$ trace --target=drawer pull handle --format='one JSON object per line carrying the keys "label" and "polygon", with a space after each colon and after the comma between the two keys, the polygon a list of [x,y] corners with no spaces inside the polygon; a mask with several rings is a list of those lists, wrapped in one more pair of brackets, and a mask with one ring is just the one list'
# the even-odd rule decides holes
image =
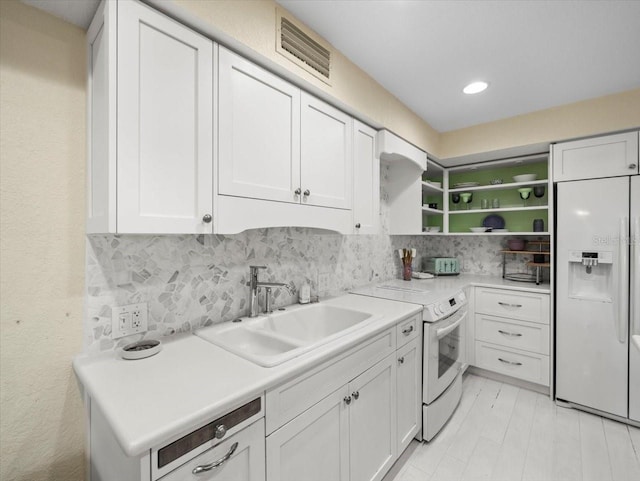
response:
{"label": "drawer pull handle", "polygon": [[353,399],[357,400],[358,399],[360,394],[359,395],[359,391],[356,391],[352,393]]}
{"label": "drawer pull handle", "polygon": [[403,329],[402,333],[405,335],[409,335],[414,330],[414,326],[412,324],[410,327]]}
{"label": "drawer pull handle", "polygon": [[196,475],[201,473],[206,472],[219,467],[223,465],[227,461],[229,460],[236,450],[238,446],[238,442],[235,442],[224,456],[218,460],[212,463],[206,465],[202,465],[195,467],[191,472]]}
{"label": "drawer pull handle", "polygon": [[514,333],[506,331],[500,330],[498,330],[498,332],[504,335],[512,337],[520,337],[523,335],[520,333]]}
{"label": "drawer pull handle", "polygon": [[403,364],[405,360],[404,356],[399,358],[398,357],[398,362],[399,364]]}
{"label": "drawer pull handle", "polygon": [[344,402],[348,405],[350,404],[352,400],[351,396],[345,396],[343,399]]}
{"label": "drawer pull handle", "polygon": [[519,366],[523,364],[520,362],[509,361],[501,358],[498,358],[498,360],[506,364],[517,366]]}
{"label": "drawer pull handle", "polygon": [[519,308],[523,306],[520,304],[515,304],[507,303],[499,301],[498,304],[505,307],[510,307]]}

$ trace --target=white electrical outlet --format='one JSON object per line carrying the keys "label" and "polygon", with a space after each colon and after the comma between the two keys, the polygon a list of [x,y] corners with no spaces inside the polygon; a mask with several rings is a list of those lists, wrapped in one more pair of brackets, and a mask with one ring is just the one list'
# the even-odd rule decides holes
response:
{"label": "white electrical outlet", "polygon": [[129,305],[114,307],[112,309],[112,338],[115,339],[130,335],[147,331],[148,320],[147,317],[147,303],[138,303]]}
{"label": "white electrical outlet", "polygon": [[319,273],[318,276],[318,294],[321,296],[325,296],[328,294],[329,288],[329,279],[330,275],[327,271],[323,273]]}

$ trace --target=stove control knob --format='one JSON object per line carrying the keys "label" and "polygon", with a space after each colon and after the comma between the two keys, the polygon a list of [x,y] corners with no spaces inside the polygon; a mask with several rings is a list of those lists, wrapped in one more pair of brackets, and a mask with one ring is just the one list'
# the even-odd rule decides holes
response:
{"label": "stove control knob", "polygon": [[439,306],[434,306],[433,309],[435,314],[437,315],[442,314],[442,313]]}
{"label": "stove control knob", "polygon": [[439,308],[442,313],[446,312],[447,308],[445,304],[443,303],[444,304],[440,304]]}

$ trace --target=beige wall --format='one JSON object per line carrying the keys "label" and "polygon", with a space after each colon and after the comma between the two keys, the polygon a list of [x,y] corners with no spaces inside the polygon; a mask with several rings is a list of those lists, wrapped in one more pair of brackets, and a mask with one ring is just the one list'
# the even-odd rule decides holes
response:
{"label": "beige wall", "polygon": [[556,141],[640,127],[640,89],[634,90],[561,106],[441,134],[439,157],[444,158],[458,157],[472,154]]}
{"label": "beige wall", "polygon": [[366,73],[334,49],[332,55],[332,77],[330,86],[315,77],[283,56],[276,52],[276,2],[271,0],[220,0],[212,1],[190,0],[171,0],[177,5],[190,14],[198,17],[266,58],[291,71],[314,86],[353,108],[364,116],[394,132],[426,151],[436,153],[439,148],[439,134],[428,124],[387,91]]}
{"label": "beige wall", "polygon": [[81,350],[85,242],[84,237],[85,79],[84,31],[14,0],[0,0],[0,179],[1,183],[0,334],[0,480],[79,480],[84,478],[83,443],[83,407],[71,365],[72,357]]}

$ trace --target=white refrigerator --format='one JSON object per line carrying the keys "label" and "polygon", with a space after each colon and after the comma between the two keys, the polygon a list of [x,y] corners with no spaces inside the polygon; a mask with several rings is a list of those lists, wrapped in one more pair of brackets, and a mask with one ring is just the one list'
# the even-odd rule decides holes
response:
{"label": "white refrigerator", "polygon": [[618,417],[640,422],[640,245],[640,176],[631,176],[557,183],[556,303],[556,399]]}

